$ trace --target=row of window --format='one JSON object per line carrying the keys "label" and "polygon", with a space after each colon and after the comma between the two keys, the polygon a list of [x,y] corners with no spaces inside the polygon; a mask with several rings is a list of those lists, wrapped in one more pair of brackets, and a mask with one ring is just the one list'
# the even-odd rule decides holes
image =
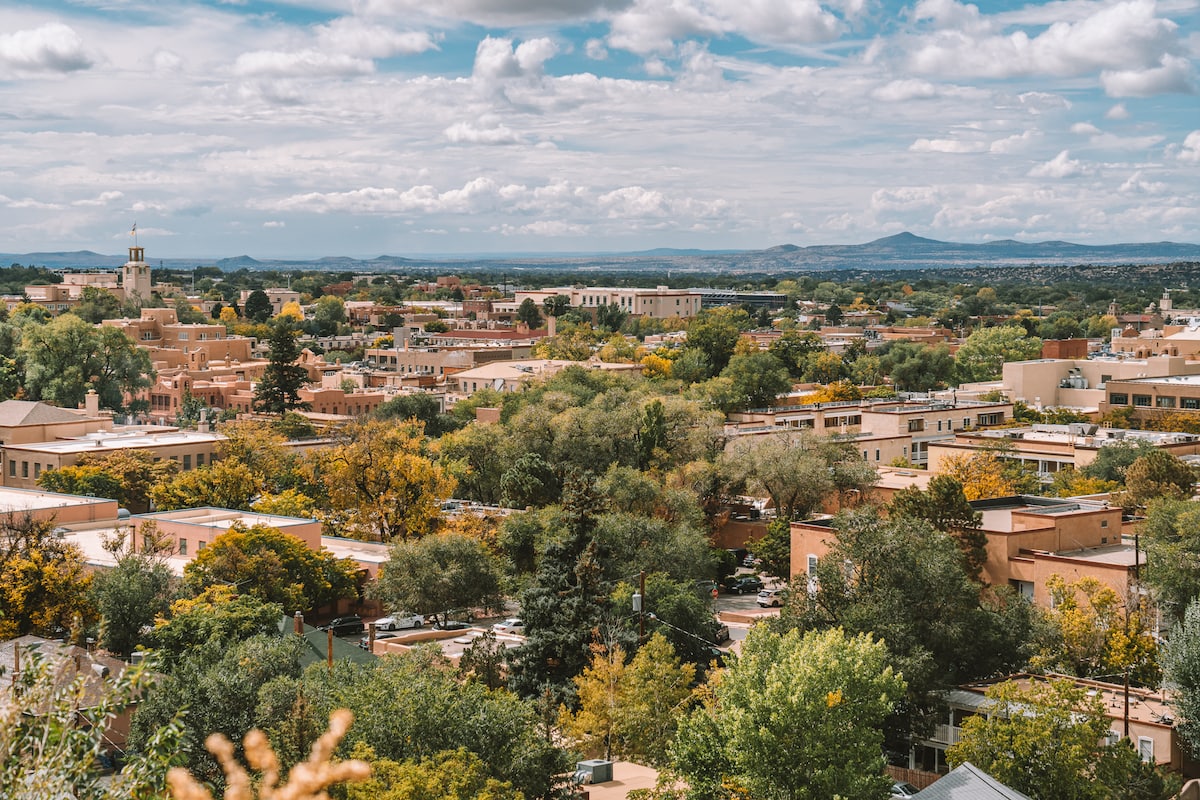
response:
{"label": "row of window", "polygon": [[[1132,406],[1137,407],[1148,408],[1152,407],[1169,409],[1177,407],[1188,410],[1200,410],[1200,398],[1195,397],[1154,396],[1143,394],[1132,394]],[[1109,396],[1110,405],[1130,406],[1130,394],[1121,392],[1112,392]]]}
{"label": "row of window", "polygon": [[[9,469],[8,473],[10,477],[17,477],[19,463],[20,477],[27,479],[31,477],[31,463],[32,465],[32,478],[36,480],[43,473],[43,465],[39,462],[32,462],[25,460],[19,462],[11,458],[8,462]],[[193,468],[193,454],[183,454],[182,459],[182,466],[185,471]],[[197,453],[195,457],[195,467],[203,467],[206,462],[206,453]],[[49,471],[55,469],[54,464],[45,464],[44,470]],[[170,456],[170,460],[180,460],[180,456]],[[212,461],[217,460],[214,454]],[[162,459],[155,457],[156,462]]]}

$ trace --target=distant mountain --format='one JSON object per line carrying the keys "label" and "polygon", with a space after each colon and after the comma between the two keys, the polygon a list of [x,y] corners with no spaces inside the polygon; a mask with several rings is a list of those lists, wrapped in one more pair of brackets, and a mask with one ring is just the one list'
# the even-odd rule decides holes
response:
{"label": "distant mountain", "polygon": [[[1024,242],[1008,239],[977,243],[944,242],[904,232],[861,244],[803,246],[787,243],[761,250],[731,251],[661,248],[631,253],[417,258],[383,255],[368,259],[334,256],[311,259],[257,259],[248,255],[219,259],[151,259],[151,263],[185,271],[197,266],[216,266],[225,271],[248,270],[366,272],[396,270],[476,271],[487,269],[603,271],[691,271],[709,273],[769,273],[844,270],[898,270],[988,267],[1153,264],[1200,261],[1200,244],[1166,242],[1101,245],[1083,245],[1062,241]],[[124,257],[82,251],[51,253],[0,254],[0,262],[56,268],[112,268],[124,263]]]}

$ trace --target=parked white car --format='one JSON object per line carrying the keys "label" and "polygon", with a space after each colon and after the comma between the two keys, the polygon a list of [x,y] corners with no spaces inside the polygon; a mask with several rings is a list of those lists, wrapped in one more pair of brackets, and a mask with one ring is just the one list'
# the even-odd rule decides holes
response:
{"label": "parked white car", "polygon": [[420,628],[423,624],[423,618],[421,615],[409,614],[393,614],[375,620],[375,626],[377,630],[381,630],[390,631],[400,629]]}
{"label": "parked white car", "polygon": [[492,632],[499,634],[505,634],[524,635],[525,627],[522,619],[516,618],[510,618],[492,626]]}
{"label": "parked white car", "polygon": [[759,606],[764,608],[771,607],[779,607],[783,605],[783,590],[779,589],[762,589],[757,596],[757,602]]}

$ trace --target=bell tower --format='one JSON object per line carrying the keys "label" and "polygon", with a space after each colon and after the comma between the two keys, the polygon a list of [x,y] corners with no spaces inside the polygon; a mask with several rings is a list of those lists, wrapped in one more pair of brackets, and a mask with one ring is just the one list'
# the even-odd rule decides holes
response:
{"label": "bell tower", "polygon": [[121,273],[122,284],[126,299],[131,299],[135,294],[142,299],[148,300],[151,296],[151,273],[149,265],[144,261],[144,248],[139,246],[132,246],[128,248],[129,254],[128,261],[122,266]]}

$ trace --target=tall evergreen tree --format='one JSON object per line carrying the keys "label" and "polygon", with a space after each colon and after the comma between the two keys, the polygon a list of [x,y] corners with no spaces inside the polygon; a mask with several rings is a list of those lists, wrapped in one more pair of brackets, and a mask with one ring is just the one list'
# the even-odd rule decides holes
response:
{"label": "tall evergreen tree", "polygon": [[255,390],[254,401],[255,410],[270,413],[281,414],[290,410],[311,408],[310,404],[300,400],[298,391],[307,381],[307,371],[295,363],[300,355],[294,331],[289,320],[279,320],[273,323],[269,340],[270,355],[268,365]]}

